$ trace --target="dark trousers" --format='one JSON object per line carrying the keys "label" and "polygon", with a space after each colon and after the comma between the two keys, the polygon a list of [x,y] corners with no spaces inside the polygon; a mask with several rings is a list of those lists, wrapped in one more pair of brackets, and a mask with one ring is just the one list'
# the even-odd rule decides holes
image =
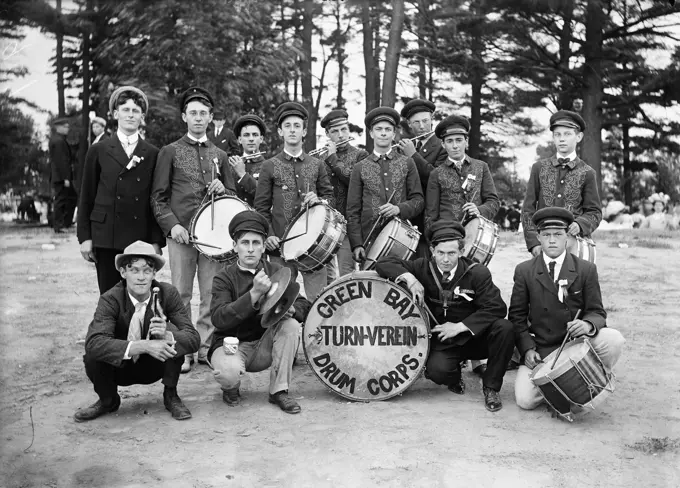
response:
{"label": "dark trousers", "polygon": [[124,252],[121,250],[98,248],[94,248],[94,250],[97,261],[95,265],[97,273],[97,277],[100,294],[103,294],[117,284],[122,278],[119,270],[115,266],[115,256]]}
{"label": "dark trousers", "polygon": [[94,386],[95,391],[104,405],[110,405],[117,396],[117,387],[138,384],[151,384],[161,380],[166,387],[176,387],[184,360],[184,355],[162,362],[147,354],[140,355],[136,363],[131,360],[123,361],[122,367],[116,367],[110,364],[96,360],[86,354],[84,359],[86,374]]}
{"label": "dark trousers", "polygon": [[[77,195],[73,187],[73,186],[66,187],[63,182],[54,183],[55,198],[53,220],[53,227],[55,230],[59,230],[65,227],[70,227],[73,223],[73,218],[77,202]],[[70,185],[74,185],[72,181]]]}
{"label": "dark trousers", "polygon": [[505,319],[498,319],[481,335],[471,337],[464,345],[438,346],[438,349],[431,350],[426,364],[426,371],[429,378],[437,384],[450,385],[457,382],[461,374],[459,362],[470,359],[488,359],[486,372],[483,378],[483,386],[500,391],[508,362],[512,356],[514,345],[514,330],[511,322]]}

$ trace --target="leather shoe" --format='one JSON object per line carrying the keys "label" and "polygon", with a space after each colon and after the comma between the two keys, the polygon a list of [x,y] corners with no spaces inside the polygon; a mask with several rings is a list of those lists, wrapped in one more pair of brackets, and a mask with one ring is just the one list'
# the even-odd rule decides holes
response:
{"label": "leather shoe", "polygon": [[473,369],[472,371],[480,377],[483,377],[487,370],[487,365],[483,363]]}
{"label": "leather shoe", "polygon": [[506,372],[507,371],[515,370],[519,368],[520,364],[515,361],[511,359],[508,364],[506,368]]}
{"label": "leather shoe", "polygon": [[240,405],[240,393],[239,388],[233,388],[231,389],[223,390],[223,394],[222,396],[223,400],[228,406],[233,407]]}
{"label": "leather shoe", "polygon": [[191,371],[191,367],[194,363],[194,360],[192,355],[185,355],[184,360],[184,362],[181,367],[181,373],[183,374],[187,373]]}
{"label": "leather shoe", "polygon": [[448,385],[448,389],[453,392],[461,395],[465,393],[465,383],[461,376],[457,381],[455,381]]}
{"label": "leather shoe", "polygon": [[74,415],[74,420],[77,422],[82,422],[95,419],[105,414],[117,411],[121,403],[120,396],[116,395],[116,396],[111,404],[107,406],[103,406],[101,399],[88,407],[78,410]]}
{"label": "leather shoe", "polygon": [[495,412],[502,409],[502,402],[499,393],[491,388],[483,387],[483,391],[485,399],[485,405],[486,409],[492,412]]}
{"label": "leather shoe", "polygon": [[269,394],[269,402],[273,404],[277,404],[284,412],[291,414],[296,414],[300,412],[301,408],[298,403],[289,396],[287,391],[282,391],[274,394]]}
{"label": "leather shoe", "polygon": [[171,414],[174,419],[183,420],[191,418],[192,416],[188,408],[183,403],[177,394],[176,388],[166,387],[163,394],[165,407]]}

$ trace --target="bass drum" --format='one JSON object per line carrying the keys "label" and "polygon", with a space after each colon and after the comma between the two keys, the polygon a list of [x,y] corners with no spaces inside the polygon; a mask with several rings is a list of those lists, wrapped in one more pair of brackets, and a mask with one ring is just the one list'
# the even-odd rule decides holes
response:
{"label": "bass drum", "polygon": [[430,345],[430,329],[426,313],[412,300],[410,294],[396,284],[379,277],[375,271],[358,271],[341,277],[325,288],[313,304],[304,325],[302,341],[306,358],[317,377],[331,390],[341,396],[351,400],[366,401],[386,400],[402,393],[415,381],[425,367]]}
{"label": "bass drum", "polygon": [[568,236],[567,245],[567,250],[571,253],[580,258],[595,264],[597,255],[596,249],[596,245],[592,238],[588,237],[574,236]]}

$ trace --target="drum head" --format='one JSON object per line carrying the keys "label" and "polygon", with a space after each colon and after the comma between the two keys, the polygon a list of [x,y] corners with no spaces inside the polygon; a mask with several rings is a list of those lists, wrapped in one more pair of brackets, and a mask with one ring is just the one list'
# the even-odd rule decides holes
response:
{"label": "drum head", "polygon": [[589,346],[585,343],[584,339],[577,339],[567,343],[562,351],[554,368],[550,369],[559,349],[550,353],[533,371],[531,377],[533,382],[538,385],[549,382],[548,378],[555,379],[563,374],[572,367],[572,361],[579,361],[589,352]]}
{"label": "drum head", "polygon": [[370,247],[367,251],[367,260],[373,261],[377,261],[383,251],[388,247],[391,235],[399,224],[398,219],[392,219],[384,225],[372,243],[370,243]]}
{"label": "drum head", "polygon": [[306,357],[313,371],[324,384],[339,395],[354,400],[367,401],[384,400],[402,393],[413,383],[425,366],[429,350],[429,327],[426,315],[403,289],[370,271],[350,273],[329,285],[315,301],[304,325],[303,342]]}
{"label": "drum head", "polygon": [[[299,214],[284,236],[284,238],[301,235],[300,237],[284,242],[281,248],[281,255],[286,260],[293,260],[299,257],[308,251],[316,242],[323,229],[326,218],[326,207],[323,205],[316,205],[311,207],[306,211]],[[305,227],[307,223],[307,214],[309,214],[307,230],[305,234]]]}
{"label": "drum head", "polygon": [[215,199],[214,206],[214,224],[211,230],[211,206],[209,201],[199,209],[192,223],[192,227],[190,231],[195,237],[199,241],[209,245],[218,246],[218,248],[196,245],[196,249],[203,254],[209,256],[220,256],[234,250],[233,240],[229,233],[228,228],[231,221],[235,215],[245,210],[251,210],[250,206],[236,197],[228,196],[223,196]]}

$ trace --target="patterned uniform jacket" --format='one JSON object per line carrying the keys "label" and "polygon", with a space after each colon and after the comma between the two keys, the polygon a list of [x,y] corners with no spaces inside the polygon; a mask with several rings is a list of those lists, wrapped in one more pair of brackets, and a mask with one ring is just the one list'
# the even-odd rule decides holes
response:
{"label": "patterned uniform jacket", "polygon": [[325,160],[331,184],[333,188],[333,195],[332,206],[346,217],[347,195],[349,183],[352,171],[355,164],[364,159],[369,155],[366,151],[352,146],[348,143],[342,147],[338,148],[336,154],[329,155]]}
{"label": "patterned uniform jacket", "polygon": [[542,358],[559,347],[566,333],[566,323],[572,320],[579,309],[583,311],[581,318],[593,324],[597,331],[606,326],[606,313],[603,307],[596,266],[567,252],[557,280],[566,280],[566,293],[562,303],[558,297],[558,287],[551,279],[542,254],[517,265],[514,275],[514,281],[508,318],[514,325],[516,336],[516,342],[519,352],[523,355],[530,349],[535,348]]}
{"label": "patterned uniform jacket", "polygon": [[[460,171],[450,159],[431,172],[426,194],[425,229],[438,220],[443,219],[461,222],[464,216],[463,205],[469,201],[476,204],[482,216],[493,221],[500,205],[492,176],[487,163],[470,157],[466,155]],[[461,187],[468,178],[468,183],[465,190]]]}
{"label": "patterned uniform jacket", "polygon": [[250,159],[245,162],[246,174],[240,178],[234,173],[233,176],[236,183],[236,193],[237,197],[246,202],[251,206],[254,206],[254,202],[259,176],[261,171],[262,165],[265,160],[261,155],[256,158]]}
{"label": "patterned uniform jacket", "polygon": [[374,153],[355,165],[350,180],[347,203],[347,226],[351,249],[361,246],[379,215],[379,208],[387,202],[394,191],[394,196],[390,203],[397,205],[400,210],[398,217],[403,220],[412,220],[422,213],[424,206],[424,200],[417,170],[412,159],[392,151],[386,155],[379,156]]}
{"label": "patterned uniform jacket", "polygon": [[540,244],[535,226],[532,221],[533,214],[540,209],[553,206],[566,208],[573,213],[583,236],[589,236],[598,227],[602,219],[602,213],[596,175],[595,171],[582,160],[577,158],[568,163],[565,167],[560,166],[556,156],[536,162],[532,167],[522,211],[522,224],[526,243],[529,250]]}
{"label": "patterned uniform jacket", "polygon": [[261,169],[254,201],[255,209],[263,215],[270,223],[270,235],[282,237],[289,222],[300,212],[304,195],[308,190],[316,193],[319,198],[330,201],[334,194],[326,170],[326,165],[305,153],[295,158],[283,151],[262,163]]}
{"label": "patterned uniform jacket", "polygon": [[174,225],[179,224],[189,231],[191,220],[206,198],[208,186],[211,182],[213,161],[217,161],[219,177],[226,189],[226,194],[235,195],[235,187],[232,170],[228,162],[227,154],[209,141],[200,144],[186,136],[162,148],[159,153],[153,179],[151,202],[155,217],[164,234],[168,236]]}
{"label": "patterned uniform jacket", "polygon": [[[158,149],[140,138],[131,157],[127,156],[116,134],[91,146],[86,156],[77,217],[77,234],[79,243],[91,239],[94,247],[113,249],[123,249],[133,242],[140,240],[165,246],[166,240],[153,215],[150,203],[153,175],[157,163]],[[139,162],[128,169],[129,162],[135,157],[139,158]]]}

